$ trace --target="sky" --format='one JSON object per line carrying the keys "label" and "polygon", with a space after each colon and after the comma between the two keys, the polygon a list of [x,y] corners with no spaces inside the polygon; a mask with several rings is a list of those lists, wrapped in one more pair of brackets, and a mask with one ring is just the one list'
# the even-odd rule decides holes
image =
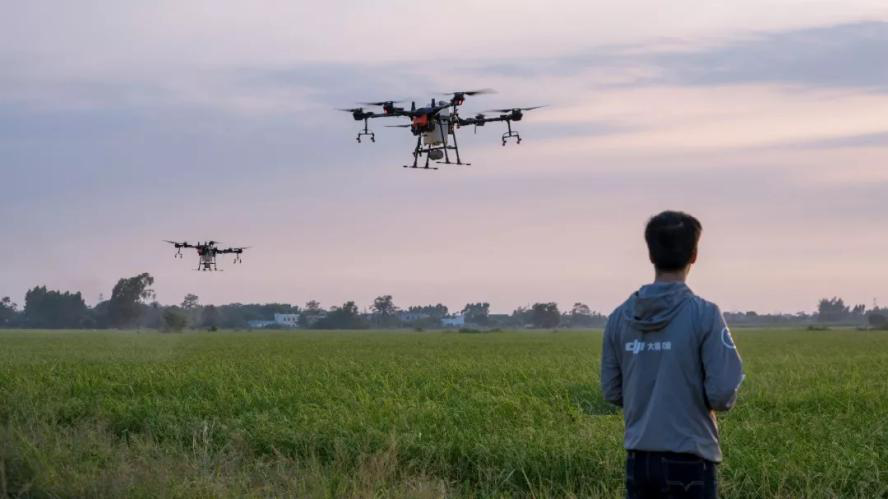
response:
{"label": "sky", "polygon": [[[62,1],[7,2],[0,23],[0,294],[23,304],[25,290],[36,285],[81,292],[89,305],[108,297],[117,279],[149,271],[160,303],[177,303],[193,292],[205,303],[270,302],[368,305],[378,295],[391,294],[399,306],[442,302],[456,310],[467,302],[488,301],[497,313],[539,301],[556,301],[565,309],[578,300],[606,314],[653,275],[641,235],[647,218],[664,209],[686,210],[703,223],[700,257],[688,283],[697,293],[732,311],[787,312],[812,311],[821,297],[841,296],[849,303],[888,304],[888,4],[881,0],[710,0],[544,1],[357,2],[231,1]],[[499,107],[546,105],[521,121],[522,145],[499,146],[500,126],[460,130],[461,154],[471,165],[432,172],[405,170],[414,141],[409,132],[373,122],[377,143],[355,143],[359,124],[337,109],[368,100],[405,99],[425,102],[437,92],[493,87],[498,93],[467,100],[463,114]],[[248,249],[242,265],[220,256],[221,273],[195,272],[196,255],[178,261],[163,240],[219,240]]]}

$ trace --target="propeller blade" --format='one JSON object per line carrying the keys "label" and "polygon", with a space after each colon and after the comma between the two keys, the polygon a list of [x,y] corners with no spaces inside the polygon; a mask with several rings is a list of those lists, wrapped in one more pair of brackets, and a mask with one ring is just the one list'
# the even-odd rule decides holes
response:
{"label": "propeller blade", "polygon": [[454,95],[461,94],[467,96],[481,95],[488,94],[492,94],[496,93],[496,90],[489,88],[473,90],[464,91],[448,92],[440,93],[443,95]]}
{"label": "propeller blade", "polygon": [[509,113],[515,111],[528,111],[541,108],[547,106],[543,105],[538,106],[519,108],[515,108],[493,109],[484,111],[484,112],[497,113]]}
{"label": "propeller blade", "polygon": [[385,125],[385,127],[398,128],[408,128],[412,126],[413,125]]}
{"label": "propeller blade", "polygon": [[358,104],[373,106],[383,106],[389,104],[395,104],[405,102],[402,100],[390,100],[392,101],[388,101],[366,102],[362,102]]}
{"label": "propeller blade", "polygon": [[349,109],[345,108],[337,108],[337,110],[353,113],[358,112],[363,112],[363,108],[353,108]]}

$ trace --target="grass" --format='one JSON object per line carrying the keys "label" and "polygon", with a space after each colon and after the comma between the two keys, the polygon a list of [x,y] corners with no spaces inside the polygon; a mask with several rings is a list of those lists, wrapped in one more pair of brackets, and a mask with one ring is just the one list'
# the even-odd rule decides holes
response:
{"label": "grass", "polygon": [[[132,496],[136,497],[303,496],[315,497],[568,496],[621,496],[624,461],[621,414],[602,400],[598,382],[600,332],[504,332],[485,334],[434,332],[232,332],[165,334],[150,332],[0,331],[0,497]],[[888,497],[888,333],[848,331],[739,330],[734,335],[745,361],[747,375],[737,408],[720,419],[726,461],[719,472],[723,497]]]}

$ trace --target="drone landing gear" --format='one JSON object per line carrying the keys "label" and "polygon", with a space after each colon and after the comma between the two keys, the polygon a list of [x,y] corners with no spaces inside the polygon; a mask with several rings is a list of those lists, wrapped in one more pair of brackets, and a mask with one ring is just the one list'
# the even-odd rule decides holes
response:
{"label": "drone landing gear", "polygon": [[511,127],[511,121],[506,121],[508,129],[508,131],[502,135],[502,146],[506,146],[508,139],[512,138],[516,138],[516,144],[520,144],[522,139],[521,139],[520,135],[517,131],[513,131]]}
{"label": "drone landing gear", "polygon": [[[428,146],[423,150],[421,142],[423,137],[419,134],[417,137],[417,142],[413,154],[414,160],[412,165],[401,165],[405,168],[417,169],[432,170],[438,170],[438,167],[429,166],[430,160],[428,153],[432,151],[432,147]],[[423,155],[425,153],[426,158],[424,166],[419,166],[418,163],[419,157]]]}
{"label": "drone landing gear", "polygon": [[[455,130],[451,127],[448,134],[452,137],[453,142],[453,146],[443,145],[442,147],[444,154],[445,160],[442,164],[454,164],[462,166],[470,166],[472,163],[463,163],[460,158],[458,144],[456,135]],[[450,162],[448,153],[448,149],[454,150],[456,157],[456,162],[454,163]],[[439,165],[443,162],[438,161]]]}
{"label": "drone landing gear", "polygon": [[362,143],[361,136],[369,136],[371,141],[371,142],[375,143],[375,133],[368,129],[368,120],[366,117],[364,120],[364,127],[357,135],[356,140],[358,143]]}
{"label": "drone landing gear", "polygon": [[[412,165],[402,165],[405,168],[432,170],[438,170],[438,168],[430,165],[431,161],[440,164],[466,166],[470,166],[472,163],[462,162],[459,153],[458,145],[454,131],[450,130],[449,134],[453,139],[453,145],[447,145],[446,141],[438,145],[432,145],[422,146],[422,136],[417,136],[417,142],[413,154],[414,160]],[[456,154],[456,162],[450,161],[450,153],[451,149]],[[419,158],[424,155],[425,157],[424,167],[419,165]],[[439,120],[439,126],[444,126]]]}
{"label": "drone landing gear", "polygon": [[215,260],[207,262],[201,262],[196,270],[197,271],[219,271],[216,264]]}

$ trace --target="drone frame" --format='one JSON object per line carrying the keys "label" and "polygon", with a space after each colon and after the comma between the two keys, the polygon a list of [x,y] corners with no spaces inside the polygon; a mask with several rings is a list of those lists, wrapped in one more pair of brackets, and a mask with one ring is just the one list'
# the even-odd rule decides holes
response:
{"label": "drone frame", "polygon": [[[391,125],[395,127],[411,128],[412,133],[417,137],[413,153],[413,163],[401,166],[412,169],[437,170],[439,168],[431,165],[432,160],[437,164],[468,166],[472,164],[461,160],[457,135],[457,131],[461,126],[474,125],[477,133],[477,127],[490,122],[505,122],[507,129],[501,136],[502,147],[514,138],[516,144],[521,144],[522,140],[520,133],[512,127],[512,121],[520,121],[523,117],[523,112],[541,107],[504,109],[496,110],[500,115],[488,118],[482,114],[464,119],[459,116],[459,107],[464,104],[466,96],[494,92],[487,90],[447,93],[453,97],[436,105],[434,97],[431,101],[431,106],[417,110],[414,102],[409,110],[393,106],[396,101],[368,102],[363,105],[383,106],[383,113],[365,112],[360,108],[342,110],[352,112],[356,121],[364,120],[364,126],[356,138],[358,143],[362,143],[362,137],[368,136],[375,143],[375,133],[368,129],[368,121],[372,118],[404,116],[414,120],[413,125]],[[441,140],[424,145],[423,140],[425,134],[434,131],[434,126],[439,127]],[[427,122],[420,129],[416,123],[416,117],[426,116],[433,127],[427,128]],[[444,117],[440,113],[446,109],[452,110]],[[451,151],[455,156],[455,161],[451,161]],[[426,156],[422,165],[421,157]]]}
{"label": "drone frame", "polygon": [[196,250],[198,255],[198,268],[194,269],[196,271],[223,271],[217,267],[217,255],[233,253],[235,256],[233,264],[243,263],[241,255],[247,247],[234,247],[222,249],[216,247],[216,241],[208,241],[204,243],[198,242],[194,245],[187,242],[165,241],[175,246],[176,252],[173,257],[183,259],[182,248],[192,248]]}

